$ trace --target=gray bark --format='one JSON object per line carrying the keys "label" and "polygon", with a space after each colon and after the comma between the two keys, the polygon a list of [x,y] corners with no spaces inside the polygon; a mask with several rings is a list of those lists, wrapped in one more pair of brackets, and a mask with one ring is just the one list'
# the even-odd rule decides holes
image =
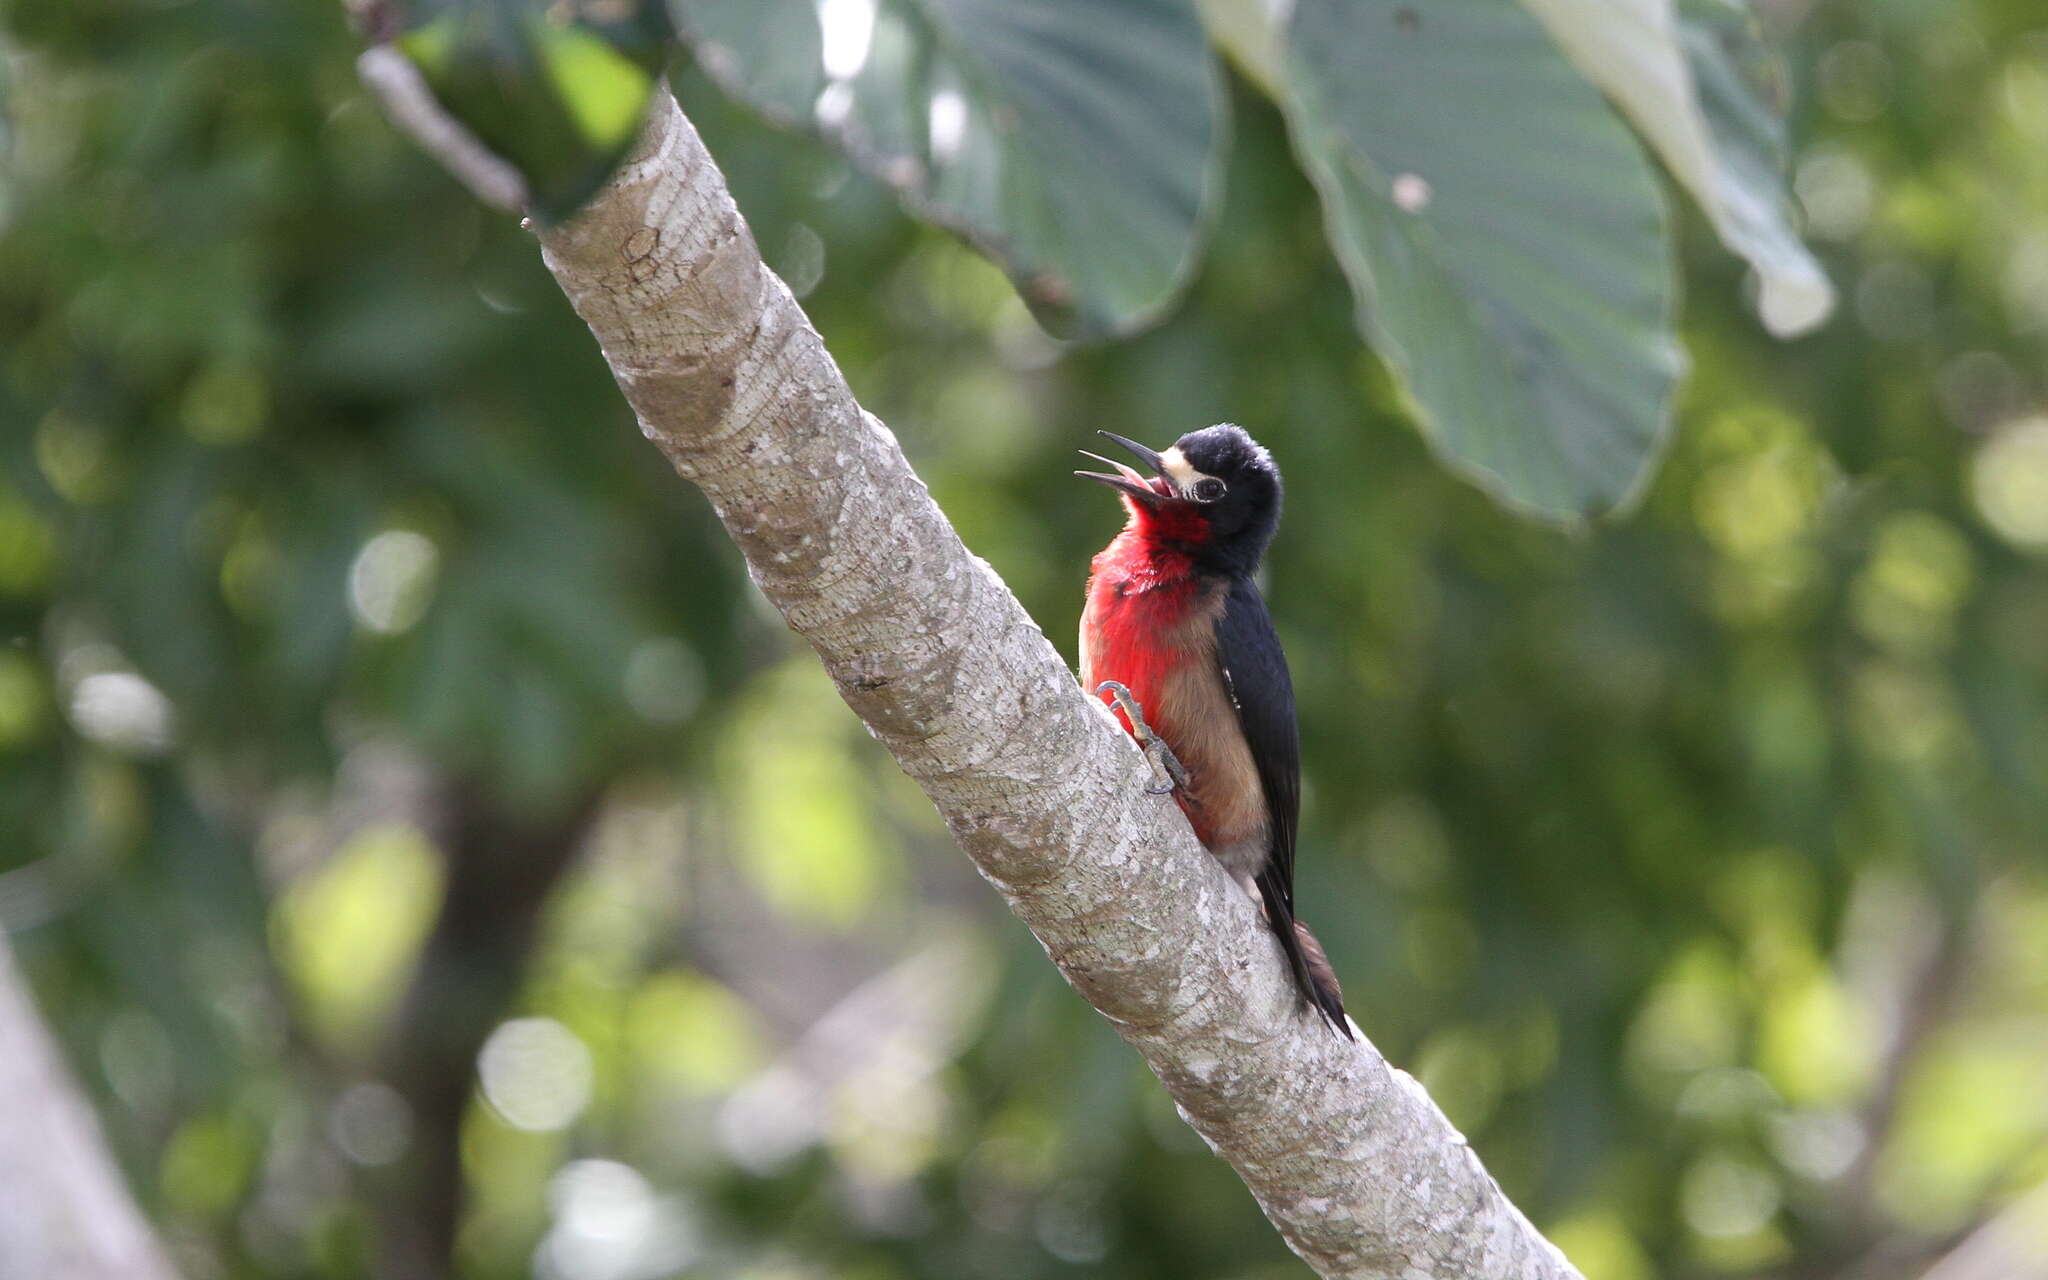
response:
{"label": "gray bark", "polygon": [[697,134],[665,91],[658,94],[637,151],[580,216],[539,234],[546,263],[593,333],[648,438],[710,499],[767,597],[816,651],[848,704],[931,799],[965,851],[1076,988],[1147,1061],[1191,1125],[1235,1168],[1292,1248],[1325,1277],[1568,1277],[1577,1274],[1510,1203],[1423,1090],[1365,1043],[1345,1043],[1302,1005],[1255,907],[1200,847],[1170,797],[1148,795],[1144,761],[1103,708],[1082,693],[1052,646],[987,564],[964,547],[883,424],[861,409],[799,305],[766,266]]}
{"label": "gray bark", "polygon": [[4,936],[0,935],[0,1240],[0,1280],[61,1277],[65,1280],[175,1280],[175,1273],[141,1215],[106,1148],[95,1114],[69,1075],[61,1053],[40,1020]]}

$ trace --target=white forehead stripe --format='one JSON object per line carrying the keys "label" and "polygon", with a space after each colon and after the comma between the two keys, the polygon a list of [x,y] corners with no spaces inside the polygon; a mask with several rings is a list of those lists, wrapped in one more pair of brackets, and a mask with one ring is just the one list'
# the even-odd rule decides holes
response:
{"label": "white forehead stripe", "polygon": [[1191,491],[1197,481],[1209,477],[1204,473],[1195,470],[1177,446],[1160,454],[1161,471],[1178,491],[1185,493]]}

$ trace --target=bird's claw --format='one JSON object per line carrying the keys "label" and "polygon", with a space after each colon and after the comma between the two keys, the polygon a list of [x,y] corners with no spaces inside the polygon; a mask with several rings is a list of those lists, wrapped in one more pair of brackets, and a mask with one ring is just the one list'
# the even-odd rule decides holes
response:
{"label": "bird's claw", "polygon": [[1147,787],[1148,794],[1169,794],[1180,788],[1186,787],[1189,780],[1186,769],[1163,740],[1154,735],[1150,743],[1145,746],[1144,753],[1157,774],[1163,774],[1165,779]]}
{"label": "bird's claw", "polygon": [[1128,688],[1118,681],[1103,681],[1094,691],[1098,696],[1107,691],[1130,723],[1133,735],[1154,772],[1155,782],[1145,788],[1147,794],[1164,795],[1186,786],[1188,782],[1188,772],[1163,739],[1158,736],[1145,721],[1140,704]]}

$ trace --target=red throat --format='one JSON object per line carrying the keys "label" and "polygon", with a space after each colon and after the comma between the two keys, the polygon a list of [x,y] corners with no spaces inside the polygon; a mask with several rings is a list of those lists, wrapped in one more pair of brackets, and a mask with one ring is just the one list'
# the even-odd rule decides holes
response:
{"label": "red throat", "polygon": [[1173,545],[1196,546],[1206,542],[1210,535],[1210,526],[1200,508],[1189,502],[1171,501],[1155,507],[1146,505],[1125,494],[1122,499],[1130,518],[1125,531],[1126,536],[1135,535],[1159,550]]}

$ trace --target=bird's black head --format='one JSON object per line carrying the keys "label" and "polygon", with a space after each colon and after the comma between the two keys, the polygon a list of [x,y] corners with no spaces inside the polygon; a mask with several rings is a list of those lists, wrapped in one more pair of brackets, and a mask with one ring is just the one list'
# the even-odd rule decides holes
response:
{"label": "bird's black head", "polygon": [[1076,472],[1123,491],[1136,524],[1148,536],[1188,552],[1207,567],[1247,575],[1256,569],[1277,527],[1282,503],[1281,477],[1269,453],[1237,425],[1220,424],[1185,434],[1164,454],[1112,433],[1100,432],[1154,468],[1150,478],[1119,462],[1089,454],[1114,468],[1117,473]]}

